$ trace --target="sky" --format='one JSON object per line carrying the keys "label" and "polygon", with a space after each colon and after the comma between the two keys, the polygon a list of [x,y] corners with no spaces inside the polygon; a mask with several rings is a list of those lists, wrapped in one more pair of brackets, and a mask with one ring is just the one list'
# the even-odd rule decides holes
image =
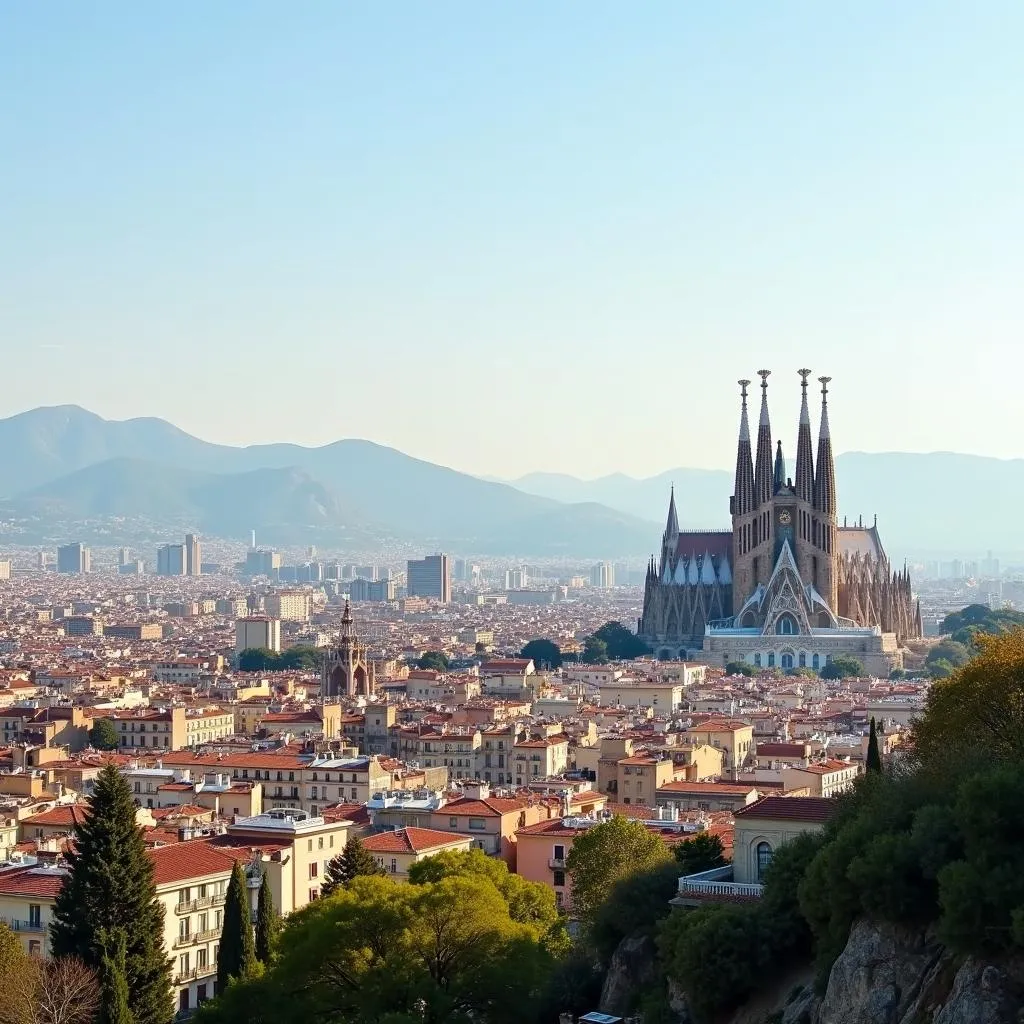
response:
{"label": "sky", "polygon": [[1024,457],[1018,389],[1024,386],[1024,3],[926,0],[715,4],[570,2],[373,4],[220,0],[216,4],[54,1],[0,5],[0,356],[6,369],[0,417],[41,405],[76,403],[110,419],[158,415],[207,440],[235,444],[365,437],[465,471],[510,478],[538,469],[591,477],[618,470],[642,477],[676,466],[730,467],[738,422],[738,379],[769,367],[772,423],[793,450],[799,402],[798,366],[831,376],[830,419],[837,450],[955,451]]}

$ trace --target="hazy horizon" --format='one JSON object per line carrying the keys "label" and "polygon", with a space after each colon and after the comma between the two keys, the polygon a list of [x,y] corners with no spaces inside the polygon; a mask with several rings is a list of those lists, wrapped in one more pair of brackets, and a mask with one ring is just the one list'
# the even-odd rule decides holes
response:
{"label": "hazy horizon", "polygon": [[866,3],[844,10],[793,1],[742,9],[655,2],[638,9],[604,2],[488,8],[449,2],[418,8],[224,2],[209,8],[147,8],[117,0],[95,8],[65,1],[6,10],[0,34],[0,127],[8,144],[0,184],[9,200],[0,242],[0,353],[14,372],[0,402],[0,417],[41,405],[78,404],[111,420],[154,415],[212,443],[317,445],[355,435],[476,475],[513,479],[538,470],[595,479],[618,471],[642,479],[676,467],[731,469],[739,412],[737,379],[769,366],[772,426],[792,458],[799,404],[798,366],[831,376],[830,417],[837,451],[949,451],[1004,459],[1024,457],[1017,404],[995,390],[1024,372],[1020,345],[1024,267],[1024,133],[1017,127],[1024,88],[1021,4]]}

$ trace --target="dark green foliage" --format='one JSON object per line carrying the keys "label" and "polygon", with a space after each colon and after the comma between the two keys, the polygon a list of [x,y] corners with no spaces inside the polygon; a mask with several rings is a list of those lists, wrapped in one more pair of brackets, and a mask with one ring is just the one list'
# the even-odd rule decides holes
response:
{"label": "dark green foliage", "polygon": [[120,932],[104,938],[103,944],[104,950],[99,971],[101,990],[101,1009],[98,1024],[135,1024],[136,1019],[130,1008],[129,1001],[130,997],[126,973],[126,946],[124,934]]}
{"label": "dark green foliage", "polygon": [[581,661],[588,664],[603,664],[607,663],[609,659],[608,650],[606,643],[598,638],[592,636],[585,639],[583,650],[580,656]]}
{"label": "dark green foliage", "polygon": [[252,648],[242,651],[238,657],[238,666],[241,671],[252,672],[315,670],[321,666],[323,658],[323,651],[316,648],[298,645],[280,653],[264,648]]}
{"label": "dark green foliage", "polygon": [[562,655],[559,646],[549,639],[539,638],[530,641],[523,647],[519,657],[533,660],[535,665],[539,669],[545,666],[551,669],[557,669],[562,664]]}
{"label": "dark green foliage", "polygon": [[170,963],[163,951],[163,907],[156,898],[152,862],[146,851],[142,831],[135,822],[136,807],[127,782],[116,767],[110,763],[99,772],[84,822],[76,827],[74,847],[67,854],[71,872],[56,899],[50,937],[54,956],[76,955],[97,974],[102,970],[105,945],[114,935],[123,938],[126,947],[125,972],[128,988],[128,1003],[136,1024],[166,1024],[173,1012],[170,984]]}
{"label": "dark green foliage", "polygon": [[224,991],[230,979],[245,979],[252,975],[256,962],[255,944],[250,905],[245,873],[241,863],[235,862],[226,897],[218,961],[218,991]]}
{"label": "dark green foliage", "polygon": [[863,664],[857,659],[847,655],[840,655],[827,664],[819,672],[820,678],[834,680],[848,678],[862,677],[865,672]]}
{"label": "dark green foliage", "polygon": [[723,845],[720,838],[705,831],[696,834],[693,838],[677,844],[673,851],[678,873],[682,875],[697,874],[726,864]]}
{"label": "dark green foliage", "polygon": [[269,883],[269,874],[264,870],[258,897],[257,914],[255,929],[255,954],[257,959],[265,964],[269,964],[273,956],[280,926],[280,917],[274,905]]}
{"label": "dark green foliage", "polygon": [[981,604],[972,604],[957,612],[951,613],[945,617],[940,627],[943,634],[955,634],[966,628],[990,634],[999,634],[1024,626],[1024,613],[1008,609],[993,609]]}
{"label": "dark green foliage", "polygon": [[443,651],[428,651],[417,660],[417,668],[425,670],[434,670],[440,672],[447,672],[449,665],[449,658]]}
{"label": "dark green foliage", "polygon": [[936,669],[948,675],[947,668],[951,670],[967,663],[976,652],[975,648],[951,639],[944,640],[932,647],[926,658],[926,668],[930,670]]}
{"label": "dark green foliage", "polygon": [[119,744],[119,738],[118,733],[111,721],[105,718],[97,718],[89,732],[89,741],[91,746],[98,750],[109,751],[117,750]]}
{"label": "dark green foliage", "polygon": [[882,763],[879,749],[876,722],[875,717],[871,717],[870,724],[869,739],[866,760],[866,771],[878,773],[882,772]]}
{"label": "dark green foliage", "polygon": [[375,858],[365,848],[358,836],[354,836],[347,841],[343,850],[328,862],[326,871],[327,879],[321,890],[321,896],[327,897],[339,888],[348,885],[355,877],[364,876],[384,875],[384,871]]}
{"label": "dark green foliage", "polygon": [[725,675],[734,675],[753,676],[755,671],[754,667],[745,662],[732,661],[725,665]]}
{"label": "dark green foliage", "polygon": [[669,861],[628,876],[614,883],[607,899],[599,908],[590,931],[590,939],[601,962],[607,964],[618,945],[627,936],[640,933],[653,934],[655,927],[671,911],[669,901],[677,892],[680,869],[676,861]]}
{"label": "dark green foliage", "polygon": [[648,656],[650,652],[646,643],[628,628],[617,621],[609,621],[592,634],[593,638],[604,643],[607,651],[607,657],[613,660],[626,660]]}

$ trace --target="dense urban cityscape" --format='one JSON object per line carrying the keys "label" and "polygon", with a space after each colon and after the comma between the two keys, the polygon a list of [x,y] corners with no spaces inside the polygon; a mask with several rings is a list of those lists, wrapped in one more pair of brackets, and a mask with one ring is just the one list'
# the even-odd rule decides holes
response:
{"label": "dense urban cityscape", "polygon": [[1024,592],[1021,287],[1024,277],[1023,4],[724,4],[231,2],[167,5],[54,1],[0,5],[0,345],[7,385],[0,393],[0,1024],[1024,1024]]}

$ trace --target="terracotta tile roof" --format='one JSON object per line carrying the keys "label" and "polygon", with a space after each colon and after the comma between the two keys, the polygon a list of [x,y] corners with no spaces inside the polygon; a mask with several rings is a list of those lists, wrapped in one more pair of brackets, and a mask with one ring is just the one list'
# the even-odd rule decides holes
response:
{"label": "terracotta tile roof", "polygon": [[38,826],[61,827],[71,829],[81,822],[85,820],[85,805],[64,805],[28,817],[22,820],[23,825]]}
{"label": "terracotta tile roof", "polygon": [[712,718],[699,723],[690,728],[687,732],[706,731],[716,732],[735,731],[748,728],[752,728],[750,724],[740,720],[720,718]]}
{"label": "terracotta tile roof", "polygon": [[465,797],[447,804],[436,813],[442,815],[484,817],[495,817],[508,813],[513,813],[528,807],[530,803],[529,798],[517,798],[489,797],[485,799],[477,799],[469,797]]}
{"label": "terracotta tile roof", "polygon": [[766,796],[745,807],[735,811],[735,816],[776,820],[785,820],[824,823],[828,821],[835,812],[837,805],[835,799],[822,797],[798,797]]}
{"label": "terracotta tile roof", "polygon": [[756,749],[757,756],[776,757],[796,757],[801,758],[806,756],[806,744],[802,743],[758,743]]}
{"label": "terracotta tile roof", "polygon": [[363,847],[372,853],[419,853],[467,842],[473,837],[434,830],[410,826],[405,828],[390,832],[379,833],[363,840]]}
{"label": "terracotta tile roof", "polygon": [[54,870],[40,869],[34,866],[0,871],[0,895],[36,897],[42,899],[55,899],[62,886],[66,876],[62,873]]}
{"label": "terracotta tile roof", "polygon": [[757,788],[753,785],[747,785],[716,782],[699,782],[673,781],[658,787],[657,792],[681,794],[737,796],[746,795]]}
{"label": "terracotta tile roof", "polygon": [[213,846],[209,840],[203,839],[174,844],[150,850],[149,854],[154,865],[154,878],[157,886],[218,874],[230,872],[236,860],[248,859],[248,845],[242,853]]}

